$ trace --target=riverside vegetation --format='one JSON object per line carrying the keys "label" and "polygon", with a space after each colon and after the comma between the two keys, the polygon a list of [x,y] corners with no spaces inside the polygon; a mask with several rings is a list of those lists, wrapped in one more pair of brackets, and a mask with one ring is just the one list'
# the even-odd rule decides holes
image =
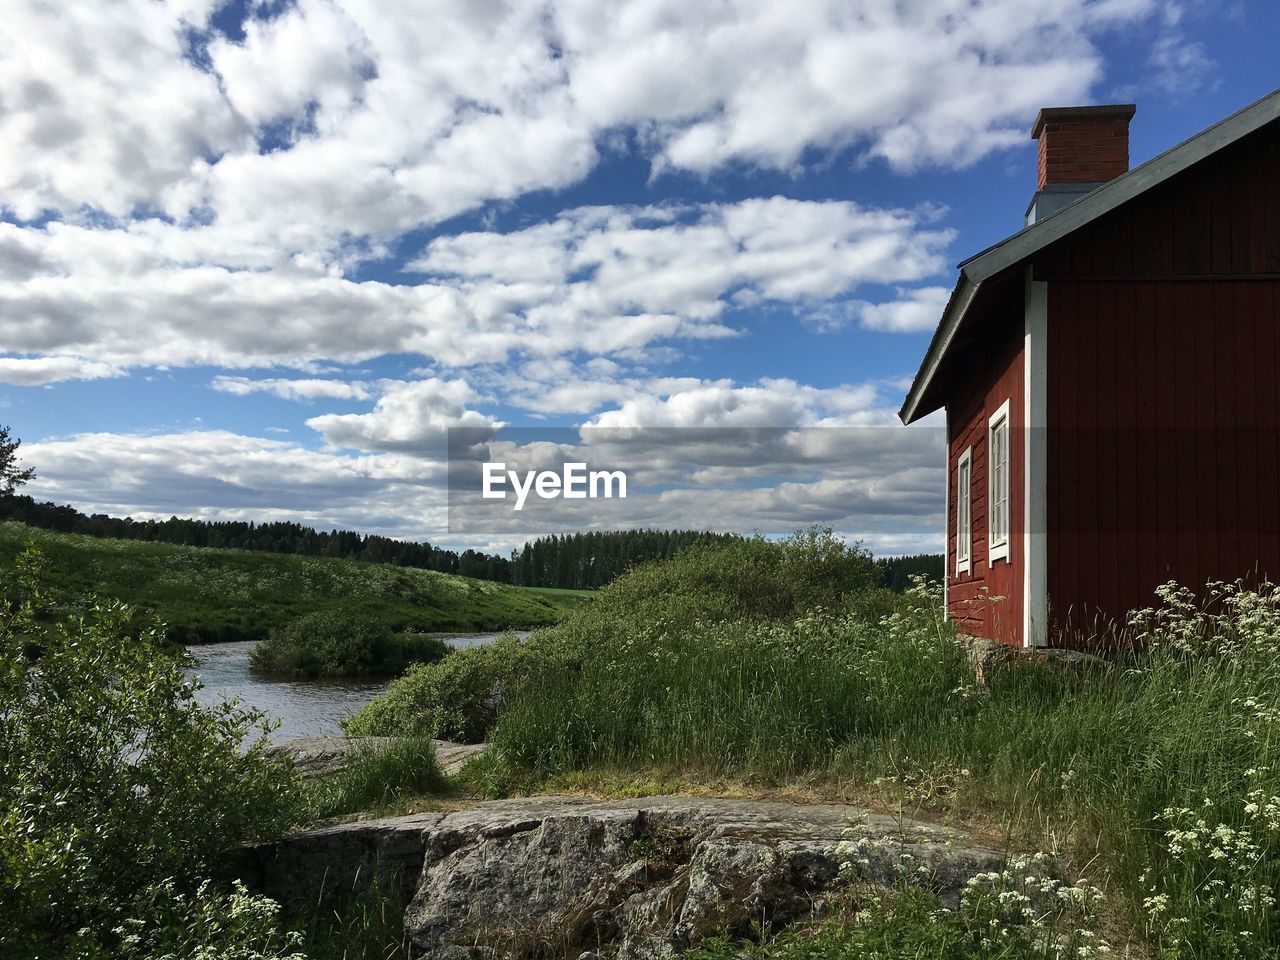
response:
{"label": "riverside vegetation", "polygon": [[[920,586],[900,599],[872,588],[868,557],[819,532],[780,545],[756,541],[689,550],[670,563],[638,568],[598,593],[596,601],[553,628],[415,668],[349,721],[351,732],[487,739],[493,748],[468,769],[473,783],[491,795],[572,788],[621,793],[717,788],[795,791],[818,797],[858,799],[988,826],[1021,848],[1048,850],[1107,891],[1106,936],[1115,952],[1183,958],[1274,957],[1280,949],[1280,919],[1274,906],[1280,871],[1280,589],[1215,584],[1203,608],[1188,591],[1169,585],[1120,632],[1108,659],[1067,672],[1037,661],[1006,664],[980,689],[935,588]],[[758,956],[889,957],[1056,956],[1050,945],[1016,947],[949,913],[936,938],[918,928],[945,916],[912,893],[866,915],[876,930],[839,922],[757,951]],[[1098,941],[1081,955],[1106,952]]]}
{"label": "riverside vegetation", "polygon": [[21,919],[2,944],[17,956],[397,956],[405,951],[392,893],[368,893],[336,914],[292,917],[222,879],[213,866],[231,843],[323,815],[433,803],[447,787],[422,744],[433,735],[493,744],[462,773],[468,788],[496,796],[553,789],[619,794],[723,790],[849,800],[961,823],[1064,861],[1067,883],[1042,879],[1032,890],[1015,870],[975,876],[961,905],[949,910],[925,891],[851,891],[845,908],[796,928],[704,942],[693,956],[706,960],[734,957],[948,960],[1114,955],[1206,960],[1275,957],[1280,944],[1274,899],[1280,878],[1280,589],[1212,585],[1207,606],[1171,586],[1133,618],[1107,657],[1068,672],[1035,660],[1001,665],[981,688],[932,587],[921,585],[901,596],[879,589],[870,558],[819,531],[780,544],[754,540],[692,548],[668,563],[636,567],[556,626],[414,667],[350,721],[350,732],[410,736],[398,755],[369,758],[337,779],[303,787],[256,748],[242,754],[233,745],[257,718],[233,707],[208,712],[193,705],[182,670],[157,654],[158,637],[110,604],[90,605],[68,621],[42,605],[27,555],[4,628],[0,792],[0,914]]}
{"label": "riverside vegetation", "polygon": [[553,623],[566,609],[587,599],[585,592],[516,587],[417,569],[340,559],[180,546],[62,534],[8,522],[0,524],[0,569],[9,568],[28,542],[37,545],[46,559],[45,588],[51,601],[73,606],[86,592],[117,599],[153,614],[166,625],[168,639],[180,643],[255,640],[312,612],[339,612],[353,622],[374,625],[394,632],[485,631]]}

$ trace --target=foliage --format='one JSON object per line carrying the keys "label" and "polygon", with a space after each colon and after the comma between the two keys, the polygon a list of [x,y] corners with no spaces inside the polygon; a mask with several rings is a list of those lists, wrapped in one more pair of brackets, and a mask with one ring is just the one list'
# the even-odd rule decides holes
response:
{"label": "foliage", "polygon": [[941,583],[945,573],[945,557],[940,554],[922,554],[890,557],[878,557],[875,561],[881,587],[900,593],[908,589],[916,578],[921,577]]}
{"label": "foliage", "polygon": [[421,570],[344,560],[184,547],[51,533],[12,523],[0,523],[0,565],[12,561],[27,541],[36,542],[47,558],[46,585],[52,600],[72,609],[87,592],[114,598],[151,613],[168,625],[168,637],[178,643],[262,639],[271,629],[318,610],[341,611],[355,619],[382,624],[393,630],[427,632],[489,630],[554,623],[566,608],[586,602],[581,595],[547,590],[531,590]]}
{"label": "foliage", "polygon": [[[858,784],[908,811],[987,811],[1025,843],[1052,837],[1076,864],[1092,863],[1113,895],[1112,911],[1171,958],[1274,958],[1280,946],[1280,913],[1272,903],[1280,889],[1280,588],[1212,584],[1203,603],[1182,588],[1162,587],[1157,608],[1138,612],[1111,658],[1067,670],[1035,659],[1002,664],[979,690],[942,610],[936,586],[914,587],[875,625],[856,598],[790,618],[763,618],[757,597],[737,594],[713,571],[693,580],[715,585],[710,596],[685,598],[680,578],[641,568],[600,593],[598,603],[539,635],[544,648],[515,672],[488,736],[495,746],[474,771],[487,791],[533,790],[600,772],[633,770],[645,778],[680,776]],[[749,554],[726,565],[740,576],[753,576]]]}
{"label": "foliage", "polygon": [[[12,520],[47,530],[105,538],[360,560],[416,568],[526,586],[590,589],[605,585],[636,564],[669,558],[693,543],[728,541],[736,536],[698,531],[641,530],[579,533],[537,538],[506,558],[470,549],[459,552],[420,542],[405,541],[347,530],[323,531],[292,522],[211,521],[173,517],[166,520],[136,520],[99,514],[87,515],[70,506],[36,501],[29,496],[4,495],[5,435],[0,432],[0,520]],[[7,491],[34,475],[21,473]]]}
{"label": "foliage", "polygon": [[22,468],[17,456],[17,451],[22,441],[11,435],[10,427],[0,425],[0,497],[12,495],[17,488],[35,478],[35,471],[30,468]]}
{"label": "foliage", "polygon": [[123,920],[116,931],[119,941],[112,954],[120,960],[309,960],[300,950],[303,940],[302,934],[284,929],[279,918],[279,905],[269,898],[252,895],[237,880],[229,892],[224,892],[208,881],[201,882],[192,894],[182,890],[170,879],[144,890],[138,901],[135,914]]}
{"label": "foliage", "polygon": [[637,630],[633,638],[594,652],[573,673],[540,670],[504,712],[490,736],[500,756],[519,769],[545,774],[592,765],[625,766],[648,763],[694,766],[715,773],[747,770],[779,777],[829,765],[840,746],[852,738],[898,732],[915,724],[921,702],[944,698],[964,680],[963,656],[931,603],[920,600],[879,627],[853,615],[812,615],[789,623],[759,622],[704,624],[686,630]]}
{"label": "foliage", "polygon": [[271,674],[304,678],[334,677],[397,676],[412,662],[432,662],[442,659],[450,650],[443,640],[427,635],[397,635],[382,623],[353,616],[345,612],[330,609],[314,612],[273,630],[251,653],[251,662],[254,669]]}
{"label": "foliage", "polygon": [[566,665],[566,651],[552,641],[544,630],[523,641],[517,635],[504,635],[491,644],[456,650],[439,663],[413,665],[382,695],[364,706],[343,724],[346,734],[353,736],[401,736],[444,739],[465,743],[483,742],[506,694],[524,682],[543,659],[542,669],[555,670],[555,664]]}
{"label": "foliage", "polygon": [[[166,653],[162,635],[118,602],[90,602],[76,615],[57,617],[39,592],[41,557],[30,548],[17,559],[21,600],[7,603],[0,618],[0,917],[0,953],[44,957],[64,952],[88,956],[132,948],[119,940],[137,925],[149,927],[166,922],[153,911],[176,897],[188,897],[178,909],[218,912],[198,883],[229,850],[244,839],[272,835],[294,817],[296,790],[291,772],[265,755],[265,736],[241,748],[255,727],[264,730],[262,716],[227,703],[214,710],[198,706],[181,660]],[[244,903],[247,918],[261,905]]]}
{"label": "foliage", "polygon": [[418,797],[443,791],[447,786],[447,779],[440,768],[435,750],[430,740],[408,739],[380,748],[371,748],[356,756],[342,769],[332,774],[312,779],[304,784],[305,804],[308,821],[358,812],[385,809],[402,797]]}
{"label": "foliage", "polygon": [[[958,909],[948,909],[929,891],[907,885],[893,892],[878,890],[865,892],[851,915],[836,916],[813,927],[795,927],[764,943],[725,936],[708,940],[683,955],[688,960],[1067,960],[1084,960],[1108,954],[1107,946],[1089,930],[1078,926],[1091,920],[1090,906],[1096,891],[1088,885],[1061,886],[1022,871],[1010,870],[972,878]],[[1058,899],[1031,915],[1019,915],[1016,909],[1028,899],[1025,890],[1028,879]],[[1036,903],[1042,904],[1046,897],[1036,896]]]}
{"label": "foliage", "polygon": [[[584,673],[587,663],[604,662],[635,636],[676,635],[697,625],[746,622],[783,622],[804,616],[823,603],[850,606],[865,602],[875,575],[866,551],[847,545],[827,531],[807,531],[780,543],[757,538],[693,545],[670,561],[642,565],[596,593],[593,603],[574,609],[557,628],[535,632],[524,643],[513,637],[485,647],[456,651],[440,663],[412,668],[383,695],[361,709],[345,725],[349,735],[406,735],[478,742],[486,737],[503,703],[524,684],[545,684],[550,690]],[[770,639],[762,633],[756,646],[767,659]]]}
{"label": "foliage", "polygon": [[289,924],[303,933],[308,960],[410,960],[411,946],[404,927],[404,914],[410,897],[396,877],[383,873],[367,879],[357,873],[349,889],[336,890],[323,882],[307,906],[297,905],[285,917]]}
{"label": "foliage", "polygon": [[670,559],[694,544],[722,544],[741,539],[736,535],[687,530],[645,530],[595,531],[542,537],[526,543],[512,555],[510,566],[510,582],[524,585],[595,589],[608,584],[633,567],[643,563]]}

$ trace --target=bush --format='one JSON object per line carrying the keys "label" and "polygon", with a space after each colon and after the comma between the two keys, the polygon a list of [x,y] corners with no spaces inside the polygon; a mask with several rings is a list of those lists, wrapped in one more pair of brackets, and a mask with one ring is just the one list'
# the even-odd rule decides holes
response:
{"label": "bush", "polygon": [[262,716],[227,704],[212,710],[197,705],[182,662],[168,652],[159,627],[138,628],[129,610],[115,603],[87,604],[84,614],[57,620],[43,604],[37,587],[39,558],[28,551],[18,563],[27,594],[20,603],[6,603],[0,619],[0,918],[0,956],[114,955],[125,949],[126,922],[165,923],[148,910],[179,895],[198,905],[207,899],[200,885],[240,841],[272,836],[296,816],[296,782],[289,768],[266,757],[264,736],[245,744]]}
{"label": "bush", "polygon": [[821,607],[897,603],[887,591],[871,600],[876,573],[866,551],[847,545],[827,531],[813,530],[778,543],[761,538],[693,546],[672,560],[645,564],[630,571],[597,593],[595,601],[570,613],[561,625],[534,632],[525,642],[509,636],[487,646],[456,651],[442,662],[410,669],[390,690],[358,711],[344,726],[349,735],[399,735],[483,742],[507,699],[527,683],[555,685],[577,676],[587,660],[610,656],[611,650],[638,637],[665,634],[694,636],[708,624],[751,622],[787,622]]}
{"label": "bush", "polygon": [[329,677],[393,676],[402,673],[410,663],[430,662],[442,659],[450,651],[442,639],[426,635],[412,634],[397,635],[381,622],[331,611],[316,611],[275,630],[251,652],[251,662],[254,670],[284,676],[314,678]]}
{"label": "bush", "polygon": [[506,695],[526,680],[540,660],[548,669],[553,664],[566,665],[565,650],[551,631],[542,631],[523,641],[514,634],[501,636],[492,644],[456,650],[440,662],[413,666],[385,692],[344,721],[344,731],[351,736],[400,736],[443,739],[465,743],[483,742]]}

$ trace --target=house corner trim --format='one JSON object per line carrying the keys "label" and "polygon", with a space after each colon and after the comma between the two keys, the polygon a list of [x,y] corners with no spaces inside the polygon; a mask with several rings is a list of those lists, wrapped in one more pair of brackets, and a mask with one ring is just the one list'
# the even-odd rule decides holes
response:
{"label": "house corner trim", "polygon": [[1047,590],[1047,362],[1048,282],[1035,280],[1032,265],[1026,268],[1024,318],[1024,423],[1023,600],[1022,644],[1027,647],[1047,646],[1049,608]]}

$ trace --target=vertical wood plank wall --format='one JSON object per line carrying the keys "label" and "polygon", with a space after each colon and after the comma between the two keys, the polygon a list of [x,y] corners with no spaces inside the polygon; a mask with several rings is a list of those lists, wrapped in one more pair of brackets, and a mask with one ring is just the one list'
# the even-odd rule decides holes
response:
{"label": "vertical wood plank wall", "polygon": [[[969,382],[957,394],[968,399],[950,410],[948,508],[949,528],[947,535],[948,609],[965,634],[1021,645],[1022,620],[1023,502],[1024,469],[1023,440],[1023,397],[1022,316],[1004,317],[1011,335],[1002,338],[1007,346],[975,363]],[[1007,399],[1010,403],[1010,550],[1008,558],[989,563],[988,538],[988,419]],[[970,572],[956,575],[955,568],[957,498],[956,467],[961,454],[972,447],[971,527],[972,535]]]}
{"label": "vertical wood plank wall", "polygon": [[1049,286],[1049,345],[1051,361],[1048,394],[1049,599],[1054,619],[1068,628],[1091,629],[1097,618],[1118,618],[1133,608],[1152,605],[1154,587],[1170,580],[1201,588],[1207,581],[1254,577],[1280,578],[1280,435],[1277,431],[1277,379],[1280,375],[1280,281],[1059,282]]}
{"label": "vertical wood plank wall", "polygon": [[1069,628],[1091,630],[1097,622],[1152,603],[1154,587],[1170,580],[1201,588],[1207,580],[1257,576],[1280,579],[1280,446],[1277,442],[1280,350],[1280,128],[1261,130],[1055,244],[1036,257],[1035,274],[1049,284],[1048,426],[1049,600],[1053,619]]}

